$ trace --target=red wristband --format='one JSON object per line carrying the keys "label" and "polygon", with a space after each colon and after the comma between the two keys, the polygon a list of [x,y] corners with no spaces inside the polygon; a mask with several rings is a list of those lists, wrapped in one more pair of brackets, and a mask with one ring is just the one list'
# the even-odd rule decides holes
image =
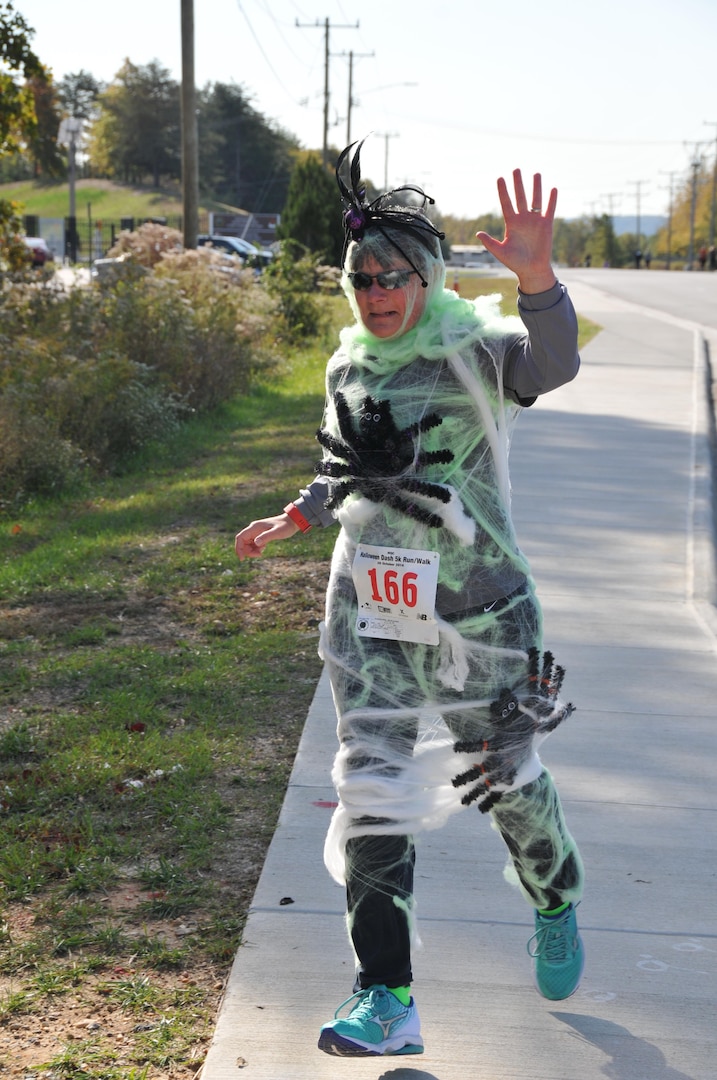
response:
{"label": "red wristband", "polygon": [[296,505],[292,502],[287,505],[283,510],[298,527],[302,533],[306,533],[311,530],[312,526],[304,517]]}

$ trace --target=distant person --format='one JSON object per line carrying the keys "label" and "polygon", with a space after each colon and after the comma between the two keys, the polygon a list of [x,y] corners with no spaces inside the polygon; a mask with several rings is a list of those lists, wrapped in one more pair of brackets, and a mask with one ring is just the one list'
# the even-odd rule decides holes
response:
{"label": "distant person", "polygon": [[103,240],[101,223],[97,223],[95,226],[94,243],[94,256],[96,260],[102,258],[103,252]]}
{"label": "distant person", "polygon": [[645,268],[649,271],[652,259],[651,252],[649,250],[644,253]]}
{"label": "distant person", "polygon": [[592,262],[592,258],[591,253],[587,253],[585,256],[584,264],[587,268],[591,267]]}
{"label": "distant person", "polygon": [[[565,822],[555,784],[536,753],[539,743],[572,709],[558,699],[563,672],[543,650],[542,618],[527,560],[518,546],[511,514],[508,451],[515,417],[541,395],[571,380],[578,373],[577,322],[571,301],[551,268],[555,188],[543,208],[541,175],[534,175],[530,202],[519,170],[514,171],[514,204],[502,177],[497,185],[505,223],[504,240],[477,233],[486,248],[517,276],[519,318],[501,318],[491,299],[466,300],[447,287],[440,233],[425,211],[425,194],[412,185],[367,201],[355,144],[341,153],[336,172],[345,208],[346,245],[342,283],[356,321],[340,333],[340,345],[328,363],[318,476],[280,514],[247,524],[234,539],[238,558],[261,556],[267,543],[339,521],[320,643],[338,716],[339,747],[332,775],[339,799],[324,849],[327,868],[346,888],[349,930],[357,964],[354,992],[320,1030],[319,1049],[340,1057],[421,1054],[424,1046],[412,988],[415,834],[468,805],[490,815],[509,852],[508,874],[532,909],[535,931],[529,942],[538,991],[549,1000],[562,1000],[576,991],[584,963],[575,910],[584,886],[581,859]],[[558,476],[546,476],[542,515],[548,526],[554,512],[549,493]],[[450,875],[461,872],[456,865],[446,872],[446,905],[450,908]],[[326,956],[315,958],[326,982]],[[400,204],[407,191],[414,203]]]}
{"label": "distant person", "polygon": [[639,270],[641,267],[642,255],[642,251],[638,248],[634,253],[635,268]]}
{"label": "distant person", "polygon": [[715,245],[711,245],[708,253],[709,269],[712,271],[717,270],[717,250]]}
{"label": "distant person", "polygon": [[707,261],[708,252],[707,251],[707,247],[703,245],[699,250],[698,254],[698,258],[700,266],[700,269],[704,271]]}
{"label": "distant person", "polygon": [[80,236],[77,230],[71,227],[66,231],[65,244],[65,260],[69,262],[76,262],[79,257],[81,246],[81,241]]}

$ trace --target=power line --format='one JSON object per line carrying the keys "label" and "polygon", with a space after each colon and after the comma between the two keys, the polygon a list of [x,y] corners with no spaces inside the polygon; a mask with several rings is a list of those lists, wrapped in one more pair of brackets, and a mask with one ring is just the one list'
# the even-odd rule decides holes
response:
{"label": "power line", "polygon": [[265,0],[259,6],[273,23],[277,34],[288,51],[297,62],[308,68],[308,66],[299,54],[295,52],[289,41],[282,32],[281,26],[291,26],[291,23],[282,22],[277,19],[268,2]]}
{"label": "power line", "polygon": [[280,77],[274,68],[255,31],[248,16],[242,7],[241,0],[236,0],[238,10],[244,18],[258,49],[265,61],[269,69],[280,86],[291,100],[295,102],[295,98],[291,91],[285,86]]}
{"label": "power line", "polygon": [[[582,138],[578,136],[551,134],[523,131],[512,131],[505,129],[478,128],[465,123],[453,122],[447,117],[434,117],[422,112],[419,119],[422,126],[432,129],[449,130],[487,137],[513,139],[528,142],[552,143],[574,145],[630,147],[671,147],[683,146],[683,140],[650,140],[628,139],[623,140]],[[415,113],[406,114],[397,111],[394,115],[401,119],[405,119],[415,123],[417,118]]]}

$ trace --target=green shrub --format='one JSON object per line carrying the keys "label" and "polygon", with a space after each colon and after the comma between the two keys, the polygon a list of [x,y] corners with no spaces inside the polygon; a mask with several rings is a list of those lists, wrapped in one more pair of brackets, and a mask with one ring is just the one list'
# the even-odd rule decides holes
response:
{"label": "green shrub", "polygon": [[269,371],[276,362],[273,350],[277,305],[251,271],[224,274],[222,262],[208,252],[165,252],[153,273],[127,274],[109,286],[67,291],[50,283],[15,283],[0,292],[0,499],[10,503],[33,493],[56,493],[75,483],[85,468],[114,471],[131,455],[150,442],[170,435],[187,412],[211,409],[237,392],[246,391],[257,374]]}
{"label": "green shrub", "polygon": [[288,239],[282,242],[280,253],[264,273],[269,293],[277,300],[283,324],[283,334],[290,343],[296,344],[324,333],[327,327],[327,317],[318,280],[324,281],[326,276],[319,257],[313,255],[298,242]]}
{"label": "green shrub", "polygon": [[81,476],[86,462],[80,449],[58,435],[57,430],[49,430],[47,424],[41,417],[23,415],[14,409],[13,395],[9,394],[0,398],[0,504],[20,501],[30,493],[45,495],[55,494],[72,486]]}
{"label": "green shrub", "polygon": [[133,356],[156,368],[173,389],[195,409],[204,410],[215,406],[237,392],[246,392],[257,375],[268,373],[276,367],[277,304],[251,270],[231,269],[226,273],[225,259],[210,249],[165,254],[141,296],[146,333],[142,342],[137,341],[134,320],[117,322],[133,342]]}
{"label": "green shrub", "polygon": [[108,257],[113,258],[129,254],[137,264],[149,269],[154,268],[161,260],[164,253],[183,249],[183,238],[180,231],[155,223],[147,222],[134,231],[121,231],[113,247],[108,252]]}

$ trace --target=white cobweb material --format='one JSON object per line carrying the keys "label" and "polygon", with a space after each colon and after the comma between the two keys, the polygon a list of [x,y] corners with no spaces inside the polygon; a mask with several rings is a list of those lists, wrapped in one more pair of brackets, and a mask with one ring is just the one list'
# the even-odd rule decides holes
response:
{"label": "white cobweb material", "polygon": [[[338,420],[337,393],[346,403],[351,417],[359,416],[366,396],[389,404],[396,432],[414,431],[415,454],[450,449],[451,463],[424,466],[420,477],[446,487],[446,502],[401,487],[404,476],[368,477],[373,487],[353,485],[335,511],[342,528],[333,557],[320,650],[330,674],[338,720],[339,750],[332,775],[340,799],[324,847],[327,866],[337,881],[346,881],[346,840],[361,835],[410,835],[440,826],[469,802],[488,810],[500,797],[535,782],[543,773],[537,746],[563,715],[559,700],[535,711],[535,687],[529,683],[530,656],[542,651],[542,618],[526,561],[517,544],[511,516],[508,459],[511,428],[520,409],[504,398],[502,382],[503,354],[516,322],[498,319],[493,300],[476,307],[443,292],[432,317],[376,355],[370,335],[358,328],[343,332],[341,347],[328,366],[324,430],[344,445],[357,433]],[[438,646],[360,637],[356,631],[357,609],[351,569],[358,544],[440,552],[438,604]],[[504,692],[514,690],[519,722],[504,723],[491,707]],[[419,511],[412,517],[384,501],[385,492],[397,493]],[[475,785],[457,786],[456,777],[475,771],[480,794],[465,800]],[[420,520],[421,510],[440,515],[440,528]],[[436,414],[441,422],[422,432],[417,427],[425,417]],[[456,742],[471,748],[457,754]]]}

